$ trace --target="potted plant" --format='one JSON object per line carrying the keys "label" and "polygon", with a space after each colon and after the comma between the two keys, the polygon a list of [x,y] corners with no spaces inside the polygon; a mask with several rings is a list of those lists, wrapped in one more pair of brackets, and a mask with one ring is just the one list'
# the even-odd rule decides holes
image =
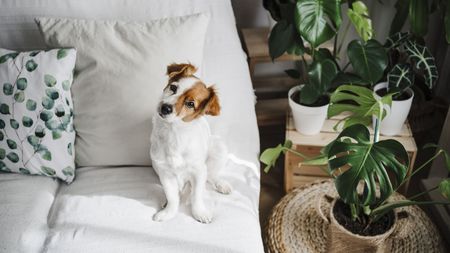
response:
{"label": "potted plant", "polygon": [[[286,52],[302,56],[302,69],[307,70],[303,82],[305,83],[292,88],[288,94],[289,103],[293,116],[296,130],[303,134],[310,135],[319,133],[326,118],[329,101],[329,92],[337,86],[343,83],[360,83],[372,86],[380,79],[387,64],[386,52],[380,43],[372,39],[373,31],[367,8],[362,1],[346,1],[332,0],[322,1],[310,0],[280,1],[264,0],[263,5],[277,22],[271,31],[269,38],[269,52],[273,60]],[[348,46],[348,54],[350,62],[341,69],[339,65],[339,53],[343,46],[344,39],[351,25],[355,27],[362,40],[354,40]],[[341,4],[348,4],[347,14],[349,19],[339,44],[338,40],[342,18]],[[291,69],[285,72],[290,76],[298,79],[302,77],[299,70]],[[351,63],[357,75],[343,73]],[[325,42],[334,39],[334,44],[332,50],[326,47],[321,47]],[[307,61],[307,55],[311,60]]]}
{"label": "potted plant", "polygon": [[381,122],[381,134],[392,136],[399,133],[409,113],[414,95],[414,84],[418,81],[423,82],[430,91],[434,86],[438,77],[437,69],[434,58],[431,54],[427,47],[422,45],[416,40],[414,36],[407,32],[399,32],[389,37],[384,45],[389,55],[389,63],[386,70],[387,74],[387,81],[379,84],[374,87],[374,91],[379,95],[391,92],[397,92],[393,97],[392,104],[389,115]]}
{"label": "potted plant", "polygon": [[[329,174],[334,180],[338,198],[333,200],[329,216],[330,221],[328,243],[328,251],[335,252],[382,252],[388,238],[394,230],[397,223],[396,209],[404,206],[428,204],[450,204],[450,201],[438,202],[422,202],[417,200],[424,192],[401,201],[394,201],[389,197],[408,180],[437,157],[442,155],[445,157],[447,166],[450,172],[450,157],[444,150],[438,149],[434,156],[423,164],[407,177],[409,158],[407,153],[402,144],[393,139],[379,140],[380,133],[379,128],[380,121],[387,113],[386,108],[390,103],[394,94],[390,93],[381,98],[368,88],[349,85],[340,86],[332,96],[332,100],[345,100],[353,102],[348,104],[330,104],[330,110],[343,111],[351,110],[355,113],[345,119],[346,128],[339,134],[337,138],[326,146],[318,157],[307,159],[304,163],[312,165],[325,165]],[[288,140],[284,145],[279,145],[274,148],[265,150],[260,158],[263,163],[267,164],[266,171],[273,166],[281,153],[289,151],[305,158],[303,154],[291,149],[291,144]],[[445,197],[450,198],[450,179],[445,179],[432,190],[439,189]],[[371,138],[369,130],[363,123],[370,122],[371,116],[375,116],[375,126],[373,139]]]}

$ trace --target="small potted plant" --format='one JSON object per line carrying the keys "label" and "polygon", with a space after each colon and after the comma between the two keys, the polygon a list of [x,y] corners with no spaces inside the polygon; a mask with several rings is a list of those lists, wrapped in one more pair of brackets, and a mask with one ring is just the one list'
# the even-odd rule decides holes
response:
{"label": "small potted plant", "polygon": [[[330,105],[330,110],[343,111],[353,111],[353,115],[344,119],[346,127],[335,140],[330,143],[322,150],[322,154],[317,157],[306,160],[304,163],[312,165],[326,165],[328,173],[333,177],[338,197],[332,201],[329,219],[328,251],[335,252],[382,252],[386,245],[386,240],[393,232],[397,223],[397,209],[405,206],[427,204],[450,204],[450,201],[438,202],[421,202],[416,199],[424,193],[413,196],[408,199],[397,201],[392,200],[390,196],[396,191],[408,180],[437,157],[442,155],[445,157],[447,166],[450,172],[450,157],[444,150],[438,149],[434,156],[408,176],[409,160],[408,154],[402,144],[393,139],[379,140],[380,133],[379,128],[380,121],[387,113],[386,108],[390,103],[394,94],[390,93],[381,98],[368,88],[348,85],[344,85],[338,88],[333,94],[331,100],[345,100],[353,102],[347,105],[343,104]],[[270,169],[282,152],[291,152],[305,158],[303,154],[291,149],[291,144],[288,140],[284,145],[279,145],[274,148],[265,150],[261,156],[261,161],[267,165],[266,170]],[[450,179],[445,179],[432,190],[440,189],[443,195],[448,198],[450,194]],[[372,140],[369,130],[365,125],[373,115],[376,119],[374,135]]]}
{"label": "small potted plant", "polygon": [[430,91],[434,86],[438,77],[437,69],[434,58],[431,54],[427,47],[422,45],[410,34],[406,32],[399,32],[389,37],[384,45],[389,54],[389,63],[386,70],[387,74],[387,82],[380,83],[374,87],[374,91],[380,96],[390,92],[395,92],[389,114],[381,123],[381,134],[390,136],[397,135],[400,131],[409,113],[414,95],[414,84],[418,81],[423,82]]}
{"label": "small potted plant", "polygon": [[[341,1],[337,0],[317,1],[304,0],[288,1],[278,1],[264,0],[263,5],[277,22],[271,31],[269,38],[269,52],[273,60],[286,52],[302,56],[302,69],[306,70],[306,75],[298,86],[292,88],[288,93],[289,104],[293,114],[295,129],[303,134],[310,135],[319,133],[326,118],[329,104],[329,92],[342,83],[358,83],[373,86],[380,80],[387,63],[386,51],[378,41],[372,39],[373,31],[367,7],[360,1]],[[350,62],[341,69],[339,65],[339,53],[343,46],[344,39],[352,24],[360,36],[362,40],[354,40],[348,46],[348,54]],[[342,19],[342,4],[348,4],[347,14],[349,18],[339,44],[338,40]],[[286,71],[289,76],[300,79],[302,77],[299,70],[291,69]],[[343,73],[351,63],[357,75]],[[328,47],[321,47],[325,42],[334,39],[334,44],[331,51]],[[311,59],[309,63],[306,59],[307,55]]]}

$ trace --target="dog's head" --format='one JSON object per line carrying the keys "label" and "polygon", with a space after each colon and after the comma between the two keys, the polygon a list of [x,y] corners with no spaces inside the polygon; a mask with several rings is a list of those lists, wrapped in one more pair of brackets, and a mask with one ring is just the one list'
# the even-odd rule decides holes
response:
{"label": "dog's head", "polygon": [[208,87],[199,79],[194,75],[196,71],[196,67],[190,64],[172,64],[167,67],[167,74],[169,78],[168,84],[164,89],[161,101],[158,108],[158,113],[164,120],[171,121],[181,120],[187,123],[204,115],[210,115],[215,116],[220,113],[220,106],[218,97],[213,86]]}

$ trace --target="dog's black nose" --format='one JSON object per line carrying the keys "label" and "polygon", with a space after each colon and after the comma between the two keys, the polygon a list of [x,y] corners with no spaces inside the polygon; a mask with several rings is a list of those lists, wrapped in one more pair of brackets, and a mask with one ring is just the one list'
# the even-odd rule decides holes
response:
{"label": "dog's black nose", "polygon": [[173,110],[172,105],[166,104],[162,104],[161,109],[161,114],[163,115],[167,115],[171,114]]}

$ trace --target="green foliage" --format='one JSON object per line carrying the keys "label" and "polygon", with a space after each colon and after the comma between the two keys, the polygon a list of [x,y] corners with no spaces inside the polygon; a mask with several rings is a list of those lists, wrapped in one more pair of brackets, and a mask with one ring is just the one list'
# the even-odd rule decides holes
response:
{"label": "green foliage", "polygon": [[36,109],[37,104],[36,103],[34,100],[30,99],[29,98],[26,102],[26,106],[27,110],[31,111],[35,111]]}
{"label": "green foliage", "polygon": [[412,69],[411,71],[411,66],[408,64],[396,64],[392,69],[387,75],[389,91],[397,91],[402,92],[413,85],[414,81],[413,79],[414,77]]}
{"label": "green foliage", "polygon": [[25,168],[19,168],[19,172],[23,174],[31,174],[29,170]]}
{"label": "green foliage", "polygon": [[409,10],[410,28],[413,34],[414,34],[421,37],[425,36],[428,30],[427,28],[428,26],[429,11],[428,6],[428,1],[420,0],[410,0]]}
{"label": "green foliage", "polygon": [[6,125],[4,121],[1,119],[0,120],[0,129],[4,129]]}
{"label": "green foliage", "polygon": [[11,152],[9,153],[8,153],[6,157],[11,161],[11,162],[16,163],[19,161],[19,157],[15,152]]}
{"label": "green foliage", "polygon": [[35,147],[40,144],[40,139],[37,137],[33,135],[29,135],[27,138],[28,143],[32,146]]}
{"label": "green foliage", "polygon": [[61,130],[57,129],[56,129],[52,131],[52,136],[53,140],[55,140],[61,138]]}
{"label": "green foliage", "polygon": [[347,50],[347,54],[355,72],[365,81],[372,86],[376,84],[382,77],[388,62],[388,60],[385,49],[383,47],[378,41],[374,40],[368,40],[367,42],[363,42],[358,40],[354,40],[349,43]]}
{"label": "green foliage", "polygon": [[14,100],[19,103],[20,103],[24,102],[25,98],[25,93],[22,91],[17,91],[14,95]]}
{"label": "green foliage", "polygon": [[62,83],[62,87],[65,91],[69,91],[70,89],[71,84],[69,80],[64,80]]}
{"label": "green foliage", "polygon": [[67,151],[69,155],[73,155],[73,152],[72,145],[73,147],[72,143],[69,143],[67,146]]}
{"label": "green foliage", "polygon": [[57,52],[57,58],[58,60],[63,58],[67,56],[67,49],[59,49]]}
{"label": "green foliage", "polygon": [[23,126],[27,127],[31,127],[33,125],[33,121],[32,118],[31,118],[27,116],[23,116],[22,118],[22,122]]}
{"label": "green foliage", "polygon": [[[367,206],[383,202],[392,194],[393,190],[403,182],[409,165],[409,158],[407,153],[402,144],[394,140],[385,140],[374,143],[371,142],[369,130],[364,125],[356,124],[344,129],[330,146],[328,154],[330,171],[334,173],[348,166],[348,170],[336,176],[335,182],[337,190],[341,199],[346,203]],[[365,191],[363,195],[359,196],[357,192],[359,182],[363,182]],[[376,196],[376,181],[378,181],[380,194],[378,201]],[[395,176],[395,181],[391,182],[388,175],[388,172]],[[345,141],[349,139],[353,141]]]}
{"label": "green foliage", "polygon": [[63,106],[64,105],[58,104],[60,105],[56,106],[55,111],[56,111],[55,113],[57,117],[61,117],[65,115],[65,110]]}
{"label": "green foliage", "polygon": [[388,37],[384,46],[386,48],[390,50],[391,49],[399,48],[400,47],[408,40],[409,40],[410,34],[407,32],[398,32]]}
{"label": "green foliage", "polygon": [[25,66],[27,70],[27,71],[31,72],[35,70],[37,68],[38,64],[32,59],[27,61]]}
{"label": "green foliage", "polygon": [[429,50],[425,47],[415,42],[411,41],[407,41],[405,45],[406,51],[408,52],[410,60],[415,63],[415,68],[419,70],[424,72],[425,82],[429,89],[432,89],[438,77],[437,69],[434,58],[431,54]]}
{"label": "green foliage", "polygon": [[329,89],[333,80],[337,76],[338,70],[334,62],[328,59],[326,59],[322,61],[314,61],[310,66],[308,72],[309,81],[302,89],[300,93],[300,102],[307,105],[312,104],[318,100],[320,96],[323,96]]}
{"label": "green foliage", "polygon": [[373,31],[372,24],[371,20],[369,16],[369,12],[367,6],[361,1],[356,1],[352,3],[352,8],[349,8],[347,14],[350,20],[361,38],[365,41],[372,39],[373,35]]}
{"label": "green foliage", "polygon": [[55,176],[56,174],[55,170],[52,168],[45,166],[41,166],[41,170],[45,175],[50,176]]}
{"label": "green foliage", "polygon": [[0,104],[0,113],[3,114],[10,114],[9,106],[8,105],[3,103],[4,104]]}
{"label": "green foliage", "polygon": [[44,76],[44,84],[45,82],[46,86],[51,87],[55,86],[57,81],[56,80],[52,75],[46,74]]}
{"label": "green foliage", "polygon": [[27,79],[22,77],[23,78],[19,78],[16,83],[17,85],[17,89],[21,90],[25,90],[27,86]]}
{"label": "green foliage", "polygon": [[1,148],[0,149],[0,160],[2,160],[6,157],[6,153],[5,149]]}
{"label": "green foliage", "polygon": [[296,4],[295,18],[295,22],[297,29],[303,38],[314,48],[331,39],[336,33],[342,21],[340,4],[340,0],[298,0]]}
{"label": "green foliage", "polygon": [[35,135],[39,138],[43,138],[45,135],[45,128],[43,126],[39,125],[37,125],[35,131]]}
{"label": "green foliage", "polygon": [[3,93],[8,96],[13,94],[14,87],[13,86],[11,83],[4,83],[3,86]]}
{"label": "green foliage", "polygon": [[344,122],[343,128],[346,128],[352,125],[357,124],[369,125],[372,121],[372,116],[383,119],[387,114],[386,108],[383,106],[385,105],[390,107],[392,103],[392,94],[388,94],[385,96],[380,98],[371,90],[365,87],[352,85],[342,85],[336,89],[334,93],[331,96],[331,104],[328,110],[328,118],[341,114],[343,112],[350,112],[351,114],[343,118],[338,124],[342,121]]}
{"label": "green foliage", "polygon": [[14,119],[10,119],[10,126],[14,129],[18,129],[19,127],[19,123],[18,121]]}
{"label": "green foliage", "polygon": [[40,115],[40,119],[44,121],[45,122],[46,122],[52,118],[53,116],[53,112],[45,110],[41,112]]}
{"label": "green foliage", "polygon": [[59,93],[57,89],[53,88],[47,88],[45,91],[47,96],[52,99],[55,100],[59,98]]}
{"label": "green foliage", "polygon": [[267,173],[270,169],[276,165],[276,162],[281,154],[282,153],[286,152],[286,150],[289,150],[292,146],[292,142],[288,140],[287,139],[283,145],[280,144],[274,148],[269,148],[267,149],[262,153],[260,157],[260,161],[264,164],[266,164],[266,166],[263,170]]}
{"label": "green foliage", "polygon": [[54,104],[54,100],[46,96],[44,97],[42,97],[42,105],[45,109],[50,110],[53,108]]}
{"label": "green foliage", "polygon": [[17,144],[14,140],[8,139],[7,140],[7,144],[10,149],[13,149],[11,150],[17,149]]}
{"label": "green foliage", "polygon": [[10,53],[0,56],[0,64],[4,63],[8,60],[11,59],[15,59],[18,55],[20,53],[14,52],[12,53]]}

